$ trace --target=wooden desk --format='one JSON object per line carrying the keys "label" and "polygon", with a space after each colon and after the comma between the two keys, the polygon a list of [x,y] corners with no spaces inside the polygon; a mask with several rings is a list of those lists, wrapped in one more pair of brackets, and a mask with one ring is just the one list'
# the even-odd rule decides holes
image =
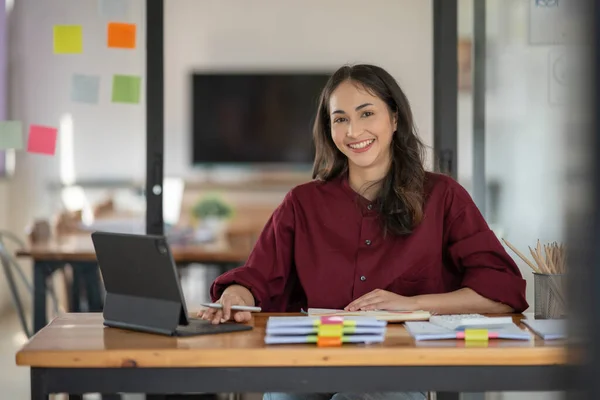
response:
{"label": "wooden desk", "polygon": [[[89,310],[94,311],[102,311],[102,297],[100,293],[100,284],[94,247],[89,233],[63,236],[47,242],[34,244],[30,248],[17,251],[17,257],[30,257],[34,262],[34,277],[33,281],[34,291],[33,333],[38,331],[47,324],[46,307],[47,279],[54,271],[68,264],[73,267],[74,281],[71,296],[71,302],[74,306],[73,311],[79,311],[78,300],[80,295],[77,282],[85,282],[89,303]],[[191,245],[172,245],[171,249],[176,263],[180,264],[195,263],[201,263],[217,265],[224,269],[243,264],[251,251],[251,242],[238,234],[235,240],[230,241]]]}
{"label": "wooden desk", "polygon": [[[21,257],[29,257],[36,261],[84,262],[96,262],[96,257],[90,234],[70,235],[46,242],[34,244],[29,248],[19,250],[16,254]],[[170,245],[176,263],[189,263],[193,262],[204,263],[233,263],[244,262],[252,248],[246,243],[237,242],[233,244],[228,242],[217,242],[213,243],[186,245]]]}
{"label": "wooden desk", "polygon": [[415,342],[400,323],[388,325],[386,342],[374,345],[348,345],[338,348],[319,348],[313,345],[264,345],[265,325],[268,314],[258,314],[251,323],[255,328],[251,331],[186,338],[173,338],[103,327],[101,314],[68,314],[53,321],[36,335],[16,356],[17,365],[31,367],[32,400],[45,399],[47,393],[67,392],[76,394],[91,392],[110,393],[125,392],[148,393],[246,392],[283,391],[291,392],[384,391],[450,391],[455,392],[517,390],[523,391],[562,390],[566,389],[567,355],[563,342],[545,342],[537,338],[529,342],[491,339],[486,347],[466,346],[464,341],[445,341]]}

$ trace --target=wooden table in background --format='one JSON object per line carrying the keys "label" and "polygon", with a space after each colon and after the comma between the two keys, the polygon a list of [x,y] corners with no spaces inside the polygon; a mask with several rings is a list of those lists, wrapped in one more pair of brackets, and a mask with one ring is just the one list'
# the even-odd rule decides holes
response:
{"label": "wooden table in background", "polygon": [[503,391],[558,391],[567,389],[567,351],[564,342],[535,339],[531,341],[491,340],[485,345],[470,346],[463,341],[448,340],[415,342],[401,324],[389,324],[385,343],[372,345],[347,345],[337,348],[320,348],[313,345],[264,345],[265,324],[269,314],[257,314],[252,322],[254,329],[250,331],[183,338],[167,337],[103,327],[101,314],[78,313],[59,317],[44,328],[16,355],[17,365],[31,367],[31,393],[34,400],[46,399],[47,393],[149,393],[156,394],[175,393],[266,392],[339,392],[437,391],[460,392]]}
{"label": "wooden table in background", "polygon": [[[47,279],[54,271],[69,264],[73,269],[73,285],[71,293],[71,303],[75,312],[79,311],[79,283],[84,283],[89,303],[88,307],[90,311],[100,311],[102,307],[102,297],[100,293],[101,288],[96,257],[90,234],[81,233],[67,236],[45,242],[34,244],[28,249],[19,250],[16,255],[20,257],[30,257],[34,263],[34,276],[33,280],[34,292],[33,333],[37,332],[47,324],[46,306],[47,286]],[[212,243],[187,245],[170,245],[176,264],[198,263],[216,265],[224,269],[243,264],[251,251],[252,239],[249,232],[231,232],[229,240]]]}

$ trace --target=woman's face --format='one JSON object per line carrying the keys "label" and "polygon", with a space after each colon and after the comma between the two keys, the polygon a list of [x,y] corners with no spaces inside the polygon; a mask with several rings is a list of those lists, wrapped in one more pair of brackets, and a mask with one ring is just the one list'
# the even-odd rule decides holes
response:
{"label": "woman's face", "polygon": [[345,81],[338,86],[330,97],[329,104],[332,139],[336,146],[347,158],[351,167],[365,168],[387,168],[390,160],[390,149],[393,133],[396,129],[396,122],[383,100],[371,94],[363,87],[350,81]]}

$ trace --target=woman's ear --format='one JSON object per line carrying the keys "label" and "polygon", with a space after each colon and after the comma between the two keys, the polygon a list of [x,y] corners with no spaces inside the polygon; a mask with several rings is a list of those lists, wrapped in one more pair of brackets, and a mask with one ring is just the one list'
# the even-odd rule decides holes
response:
{"label": "woman's ear", "polygon": [[396,111],[393,115],[393,121],[392,121],[393,123],[394,131],[397,131],[398,127],[397,129],[398,114]]}

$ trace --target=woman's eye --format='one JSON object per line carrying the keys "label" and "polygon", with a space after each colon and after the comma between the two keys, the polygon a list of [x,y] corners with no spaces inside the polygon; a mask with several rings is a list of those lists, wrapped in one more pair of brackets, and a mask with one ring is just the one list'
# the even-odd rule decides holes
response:
{"label": "woman's eye", "polygon": [[338,118],[337,117],[334,121],[334,123],[337,123],[346,121],[346,118],[342,117]]}
{"label": "woman's eye", "polygon": [[374,112],[369,111],[365,111],[362,116],[364,117],[368,117],[374,114],[372,113]]}

